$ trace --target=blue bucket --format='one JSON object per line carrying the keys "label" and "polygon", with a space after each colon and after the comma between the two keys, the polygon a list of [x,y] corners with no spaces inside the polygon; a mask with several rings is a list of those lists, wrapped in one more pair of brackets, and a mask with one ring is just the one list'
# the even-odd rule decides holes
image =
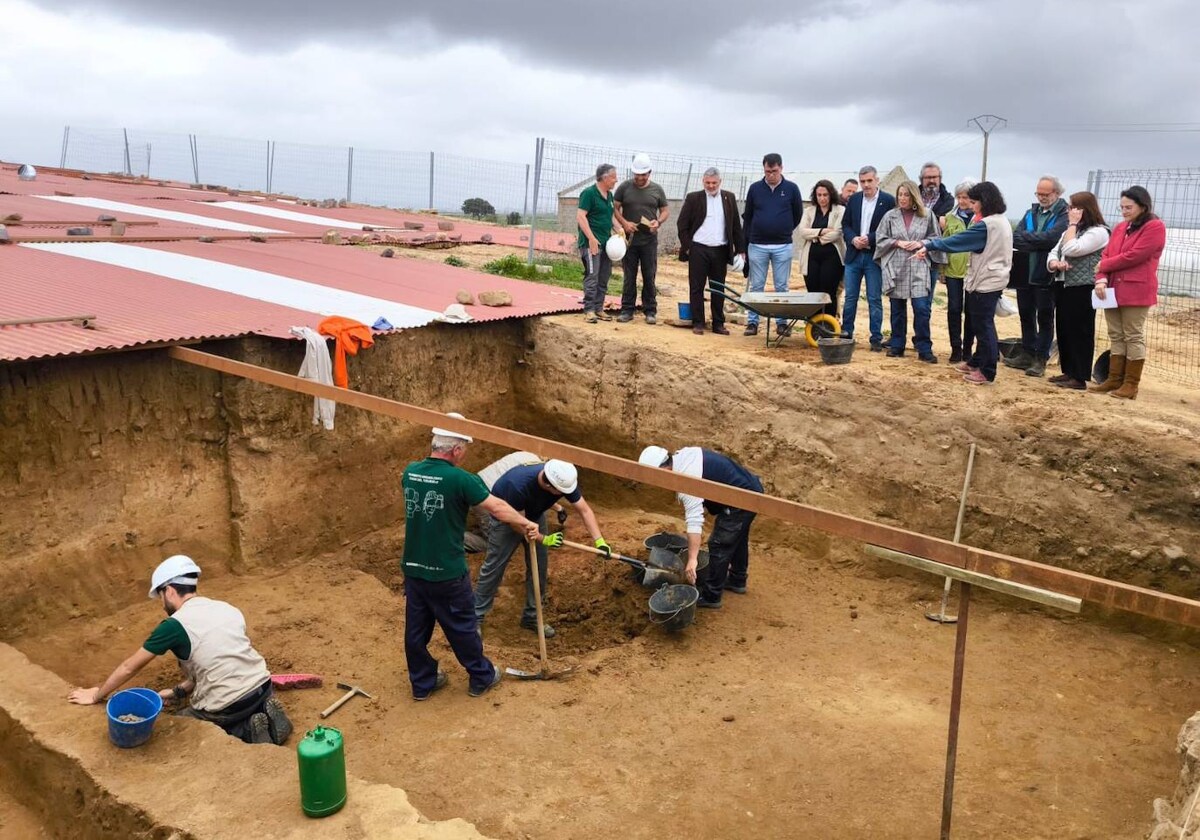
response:
{"label": "blue bucket", "polygon": [[689,302],[677,302],[678,309],[678,313],[680,321],[692,321],[692,315]]}
{"label": "blue bucket", "polygon": [[[163,701],[156,691],[144,688],[133,688],[120,691],[112,695],[107,702],[108,731],[111,741],[119,748],[131,748],[139,746],[150,739],[153,729],[154,723],[163,707]],[[127,722],[119,720],[121,716],[130,714],[143,719],[138,722]]]}

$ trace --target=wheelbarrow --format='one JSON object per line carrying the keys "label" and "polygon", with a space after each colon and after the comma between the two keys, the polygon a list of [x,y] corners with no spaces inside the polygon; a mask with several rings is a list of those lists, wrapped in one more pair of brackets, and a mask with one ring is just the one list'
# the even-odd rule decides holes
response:
{"label": "wheelbarrow", "polygon": [[778,347],[799,322],[804,322],[805,338],[810,347],[817,348],[819,339],[841,336],[840,324],[835,317],[822,311],[832,302],[827,293],[819,292],[757,293],[740,293],[726,283],[724,293],[710,288],[710,293],[721,296],[747,311],[755,313],[766,322],[766,347],[772,347],[771,324],[773,318],[786,321],[786,329],[774,337],[774,346]]}

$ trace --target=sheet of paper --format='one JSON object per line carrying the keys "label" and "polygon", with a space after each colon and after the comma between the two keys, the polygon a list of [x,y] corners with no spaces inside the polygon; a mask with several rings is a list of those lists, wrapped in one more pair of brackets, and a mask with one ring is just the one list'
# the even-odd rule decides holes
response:
{"label": "sheet of paper", "polygon": [[1091,300],[1093,309],[1101,310],[1106,309],[1116,308],[1118,304],[1116,298],[1115,290],[1109,288],[1106,292],[1106,298],[1103,300],[1097,297],[1095,290],[1092,291]]}

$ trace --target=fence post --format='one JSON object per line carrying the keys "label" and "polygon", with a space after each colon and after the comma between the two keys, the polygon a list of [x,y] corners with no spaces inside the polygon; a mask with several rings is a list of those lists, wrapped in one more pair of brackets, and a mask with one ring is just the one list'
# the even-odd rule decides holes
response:
{"label": "fence post", "polygon": [[151,160],[152,148],[152,144],[147,142],[146,147],[146,170],[145,175],[148,179],[150,176]]}
{"label": "fence post", "polygon": [[60,168],[65,170],[68,150],[69,136],[70,129],[69,126],[65,126],[64,129],[62,148],[60,163]]}
{"label": "fence post", "polygon": [[530,165],[526,163],[525,170],[525,190],[524,197],[523,216],[528,217],[529,193]]}
{"label": "fence post", "polygon": [[434,181],[435,159],[435,155],[433,151],[430,152],[429,175],[429,196],[428,209],[433,210],[434,209]]}
{"label": "fence post", "polygon": [[1094,194],[1093,185],[1093,181],[1095,173],[1095,170],[1089,170],[1087,182],[1086,191]]}
{"label": "fence post", "polygon": [[528,255],[528,264],[533,265],[534,259],[538,205],[538,199],[543,161],[544,143],[544,138],[537,138],[535,148],[534,180],[533,187],[533,211],[531,216]]}
{"label": "fence post", "polygon": [[353,147],[348,147],[347,177],[346,196],[346,201],[350,202],[352,198],[353,159],[354,149]]}
{"label": "fence post", "polygon": [[269,195],[272,191],[272,173],[273,163],[272,156],[273,152],[272,145],[272,141],[268,140],[266,143],[266,171],[265,192]]}
{"label": "fence post", "polygon": [[1102,170],[1098,169],[1094,171],[1094,178],[1092,178],[1092,189],[1090,190],[1100,201],[1101,197]]}
{"label": "fence post", "polygon": [[688,170],[685,179],[684,185],[683,196],[686,198],[690,184],[690,177],[692,173],[693,163],[689,161]]}
{"label": "fence post", "polygon": [[132,171],[128,133],[128,129],[123,129],[124,139],[124,149],[125,175],[132,176]]}
{"label": "fence post", "polygon": [[198,161],[198,140],[197,136],[193,134],[189,134],[189,145],[191,152],[193,169],[194,181],[196,185],[200,184]]}

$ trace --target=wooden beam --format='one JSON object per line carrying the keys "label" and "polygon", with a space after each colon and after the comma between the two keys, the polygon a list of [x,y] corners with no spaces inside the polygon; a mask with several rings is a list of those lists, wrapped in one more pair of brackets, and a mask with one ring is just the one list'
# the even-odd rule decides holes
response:
{"label": "wooden beam", "polygon": [[530,435],[476,421],[451,418],[444,413],[364,393],[326,385],[281,372],[187,348],[173,347],[166,352],[172,359],[385,415],[421,426],[438,426],[514,450],[528,450],[547,458],[560,458],[579,466],[626,479],[700,497],[838,536],[997,578],[1056,591],[1116,609],[1133,612],[1177,624],[1200,627],[1200,602],[1070,570],[985,550],[867,520],[652,467],[623,458]]}
{"label": "wooden beam", "polygon": [[268,242],[281,241],[319,241],[324,234],[260,234],[238,233],[197,233],[193,232],[178,234],[136,234],[124,236],[101,235],[69,236],[63,233],[43,234],[26,234],[18,231],[15,235],[10,231],[11,243],[111,242],[126,244],[205,240],[218,241],[251,241],[255,239]]}
{"label": "wooden beam", "polygon": [[954,567],[873,545],[866,545],[867,553],[926,572],[944,577],[951,578],[1022,599],[1079,614],[1083,605],[1081,599],[967,570]]}

